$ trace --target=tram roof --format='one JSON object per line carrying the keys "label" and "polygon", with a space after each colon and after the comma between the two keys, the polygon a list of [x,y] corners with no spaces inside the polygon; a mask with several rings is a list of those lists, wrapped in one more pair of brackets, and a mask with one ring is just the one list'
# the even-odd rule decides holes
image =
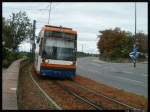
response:
{"label": "tram roof", "polygon": [[58,32],[62,32],[62,31],[66,33],[75,34],[77,34],[77,32],[73,30],[72,29],[72,28],[65,27],[59,26],[45,25],[43,28],[44,31],[49,31]]}

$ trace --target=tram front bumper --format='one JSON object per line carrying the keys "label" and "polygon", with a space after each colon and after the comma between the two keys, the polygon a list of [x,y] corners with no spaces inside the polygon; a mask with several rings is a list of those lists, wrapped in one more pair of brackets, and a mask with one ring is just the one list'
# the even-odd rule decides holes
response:
{"label": "tram front bumper", "polygon": [[68,77],[72,77],[76,75],[75,70],[56,70],[46,69],[42,69],[41,68],[40,73],[42,76],[56,77],[63,78]]}

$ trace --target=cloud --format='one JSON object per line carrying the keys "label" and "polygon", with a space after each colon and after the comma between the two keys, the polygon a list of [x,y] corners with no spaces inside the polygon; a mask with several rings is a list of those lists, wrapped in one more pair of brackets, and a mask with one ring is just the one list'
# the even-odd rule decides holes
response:
{"label": "cloud", "polygon": [[96,41],[97,39],[97,35],[94,34],[96,33],[92,33],[82,32],[83,33],[79,33],[78,36],[78,40],[81,41]]}
{"label": "cloud", "polygon": [[[132,2],[119,3],[115,2],[111,3],[101,2],[100,3],[96,2],[88,2],[84,3],[80,2],[75,3],[67,2],[68,3],[60,2],[52,2],[52,7],[50,19],[50,24],[58,26],[61,25],[66,27],[70,27],[77,31],[78,33],[78,49],[82,51],[82,44],[88,45],[85,47],[85,51],[92,51],[92,49],[95,53],[97,48],[96,46],[98,39],[97,40],[98,31],[102,31],[103,30],[112,28],[119,27],[123,30],[129,31],[133,33],[134,33],[134,5],[136,5]],[[31,23],[34,19],[37,21],[36,28],[36,34],[37,36],[40,30],[48,21],[48,10],[39,10],[42,9],[48,9],[49,3],[37,3],[39,2],[33,3],[14,3],[8,2],[10,3],[3,3],[3,16],[7,18],[8,18],[11,13],[14,12],[22,11],[26,11],[28,16],[32,19]],[[148,33],[148,4],[146,3],[142,3],[138,2],[137,5],[137,31],[143,31],[144,33]]]}
{"label": "cloud", "polygon": [[29,52],[31,48],[31,44],[28,42],[23,42],[19,47],[19,48],[20,51],[24,51]]}

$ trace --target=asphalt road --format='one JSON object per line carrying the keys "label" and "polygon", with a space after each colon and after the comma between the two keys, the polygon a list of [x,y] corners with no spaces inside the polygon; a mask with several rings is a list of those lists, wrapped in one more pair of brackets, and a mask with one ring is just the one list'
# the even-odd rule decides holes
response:
{"label": "asphalt road", "polygon": [[126,91],[132,92],[143,96],[148,97],[148,64],[146,63],[137,63],[137,64],[136,68],[134,68],[132,63],[108,63],[101,61],[97,60],[99,59],[95,57],[88,57],[84,58],[81,58],[77,59],[77,74],[82,76],[87,77],[98,82],[100,82],[117,88],[122,89]]}

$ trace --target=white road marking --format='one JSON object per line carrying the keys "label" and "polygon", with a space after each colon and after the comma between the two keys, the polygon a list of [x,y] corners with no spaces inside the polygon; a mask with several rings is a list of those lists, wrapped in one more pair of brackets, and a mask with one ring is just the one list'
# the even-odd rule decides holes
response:
{"label": "white road marking", "polygon": [[[136,85],[146,87],[144,84],[146,83],[139,81],[127,78],[119,76],[115,76],[110,73],[109,76],[114,77],[112,78],[117,78],[121,79],[132,82],[133,83]],[[109,72],[116,72],[123,73],[137,75],[133,73],[134,72],[126,71],[117,71],[113,68],[107,68],[111,71]],[[83,65],[80,69],[83,69],[90,72],[94,74],[95,73],[99,74],[102,72],[100,71],[99,71],[91,69],[85,69]],[[105,68],[106,68],[108,67],[104,67],[99,70],[101,70]],[[98,64],[94,64],[92,63],[90,64],[96,65]],[[143,76],[147,76],[145,75],[140,75]],[[145,74],[145,73],[144,72],[144,74]]]}
{"label": "white road marking", "polygon": [[123,73],[132,74],[134,72],[122,71]]}
{"label": "white road marking", "polygon": [[142,84],[144,84],[144,82],[139,81],[131,79],[130,79],[123,77],[118,76],[115,78],[117,78],[130,81],[130,82],[134,82],[135,86],[136,85],[142,86],[146,88],[146,86]]}
{"label": "white road marking", "polygon": [[[130,71],[119,71],[113,68],[107,68],[107,67],[100,68],[100,70],[102,70],[106,68],[107,69],[113,72],[119,72],[119,73],[132,74],[132,75],[138,75],[135,73],[134,72],[130,72]],[[101,64],[89,63],[96,66],[102,67],[103,65],[100,65]],[[140,76],[147,77],[147,74],[145,73],[140,75]],[[97,71],[93,71],[98,73]],[[100,72],[100,71],[99,71]]]}
{"label": "white road marking", "polygon": [[102,65],[95,63],[89,63],[96,66],[101,67]]}
{"label": "white road marking", "polygon": [[[135,75],[137,75],[136,73],[125,71],[121,71],[124,73]],[[140,76],[146,77],[148,76],[144,73],[145,74],[138,75]],[[140,74],[140,73],[139,72],[139,74]]]}
{"label": "white road marking", "polygon": [[[138,75],[136,73],[127,71],[118,71],[114,69],[111,69],[113,73],[114,72],[123,73],[127,74]],[[146,73],[140,74],[139,72],[140,75],[139,76],[147,77],[147,74]]]}
{"label": "white road marking", "polygon": [[118,78],[130,81],[140,83],[145,83],[140,81],[139,81],[127,78],[118,76],[116,77]]}
{"label": "white road marking", "polygon": [[[147,86],[143,85],[145,83],[140,81],[139,81],[127,78],[124,77],[109,75],[115,78],[117,78],[125,80],[132,82],[134,82],[134,84],[139,85],[145,87]],[[88,69],[88,71],[94,73],[95,72],[99,74],[101,72],[95,71]]]}
{"label": "white road marking", "polygon": [[108,63],[103,61],[97,60],[93,60],[91,61],[103,64]]}
{"label": "white road marking", "polygon": [[147,77],[148,76],[145,72],[144,75],[141,75]]}
{"label": "white road marking", "polygon": [[10,88],[10,90],[12,90],[16,91],[16,88]]}

